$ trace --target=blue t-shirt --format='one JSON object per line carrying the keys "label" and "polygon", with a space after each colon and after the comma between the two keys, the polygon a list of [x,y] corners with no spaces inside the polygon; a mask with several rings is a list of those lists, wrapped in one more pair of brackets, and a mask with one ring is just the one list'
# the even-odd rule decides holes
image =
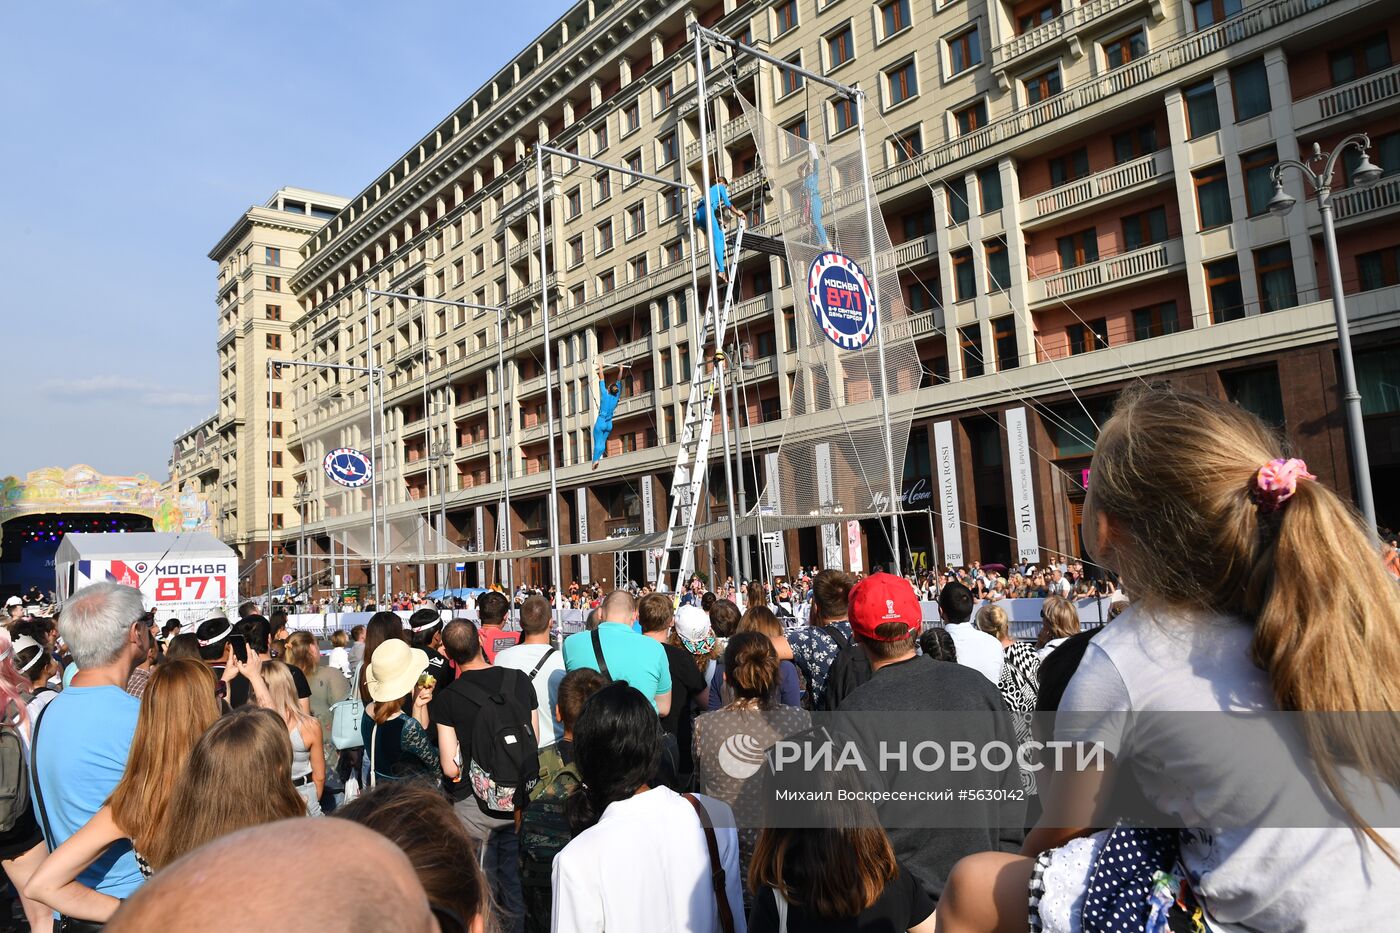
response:
{"label": "blue t-shirt", "polygon": [[[655,705],[655,696],[670,692],[672,688],[669,663],[663,645],[654,639],[634,632],[627,626],[619,623],[601,623],[597,629],[610,676],[615,681],[625,681],[637,689]],[[586,631],[571,635],[564,640],[563,649],[566,670],[571,671],[582,668],[600,669],[593,648],[591,633]]]}
{"label": "blue t-shirt", "polygon": [[600,380],[599,387],[600,395],[598,421],[603,422],[610,422],[620,399],[621,391],[620,385],[615,393],[608,388],[606,382]]}
{"label": "blue t-shirt", "polygon": [[[48,841],[55,848],[84,825],[103,806],[125,771],[141,701],[115,686],[80,687],[70,685],[44,708],[37,735],[37,770],[30,776],[44,791],[44,806],[55,838]],[[119,898],[130,896],[143,881],[128,839],[115,843],[77,877],[79,882],[100,892]]]}

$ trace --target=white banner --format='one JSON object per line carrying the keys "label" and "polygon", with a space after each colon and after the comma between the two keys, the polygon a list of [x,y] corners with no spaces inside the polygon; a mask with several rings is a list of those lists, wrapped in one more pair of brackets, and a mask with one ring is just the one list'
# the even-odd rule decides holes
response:
{"label": "white banner", "polygon": [[[641,489],[643,534],[650,534],[655,532],[654,490],[654,478],[650,473],[642,478]],[[657,549],[647,551],[646,558],[646,582],[655,582],[657,578],[657,562],[659,554],[655,553]]]}
{"label": "white banner", "polygon": [[951,421],[942,421],[934,424],[935,459],[938,483],[938,494],[937,507],[940,511],[943,540],[944,565],[957,567],[964,563],[957,476],[954,459],[954,447]]}
{"label": "white banner", "polygon": [[856,520],[847,520],[846,525],[847,542],[850,561],[849,570],[853,573],[864,572],[860,522]]}
{"label": "white banner", "polygon": [[[781,499],[781,483],[778,452],[765,453],[765,467],[767,479],[766,504],[775,515],[779,512]],[[781,531],[764,533],[769,549],[770,576],[785,576],[787,573],[783,535]]]}
{"label": "white banner", "polygon": [[1019,560],[1038,564],[1041,558],[1035,509],[1032,456],[1026,412],[1024,406],[1006,410],[1006,418],[1015,522],[1017,531],[1018,553]]}
{"label": "white banner", "polygon": [[[589,541],[589,534],[587,508],[587,488],[581,487],[576,490],[576,504],[578,540],[581,544]],[[583,554],[579,556],[579,583],[586,584],[591,583],[590,564],[590,555]]]}
{"label": "white banner", "polygon": [[[502,551],[508,550],[508,541],[506,531],[507,504],[501,499],[498,503],[497,520],[497,550]],[[503,559],[498,562],[499,581],[504,586],[507,582],[509,577],[508,562]]]}
{"label": "white banner", "polygon": [[[814,448],[814,453],[817,470],[817,481],[819,501],[823,510],[832,507],[836,501],[833,494],[833,481],[831,457],[831,448],[829,443],[817,443]],[[841,569],[843,564],[840,534],[836,524],[826,524],[821,527],[824,560],[822,569]]]}
{"label": "white banner", "polygon": [[[484,534],[485,516],[484,505],[477,505],[474,510],[475,532],[474,544],[477,553],[485,553],[485,538]],[[477,583],[480,587],[486,584],[487,568],[485,561],[478,561],[477,566],[478,578]]]}

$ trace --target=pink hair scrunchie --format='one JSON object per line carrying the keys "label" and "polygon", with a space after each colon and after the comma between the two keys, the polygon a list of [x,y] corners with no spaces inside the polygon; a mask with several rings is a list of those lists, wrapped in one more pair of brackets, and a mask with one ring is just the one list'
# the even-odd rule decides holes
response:
{"label": "pink hair scrunchie", "polygon": [[1270,461],[1260,468],[1256,476],[1255,486],[1256,500],[1262,511],[1274,511],[1280,508],[1296,491],[1299,480],[1317,480],[1316,476],[1310,473],[1305,462],[1298,458],[1286,459],[1279,458]]}

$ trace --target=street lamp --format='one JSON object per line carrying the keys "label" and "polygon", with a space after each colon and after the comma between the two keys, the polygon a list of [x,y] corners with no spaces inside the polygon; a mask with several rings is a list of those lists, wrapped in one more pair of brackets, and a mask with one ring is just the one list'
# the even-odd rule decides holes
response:
{"label": "street lamp", "polygon": [[[1332,301],[1338,336],[1343,386],[1343,402],[1345,410],[1359,506],[1370,534],[1374,536],[1377,524],[1371,481],[1360,394],[1357,388],[1331,202],[1333,179],[1337,163],[1348,147],[1361,153],[1361,161],[1353,173],[1352,182],[1359,188],[1369,188],[1380,180],[1383,171],[1369,160],[1370,137],[1363,133],[1348,136],[1330,153],[1323,153],[1316,142],[1306,161],[1282,160],[1270,171],[1275,190],[1267,209],[1278,217],[1287,213],[1297,201],[1282,188],[1282,172],[1284,168],[1295,168],[1312,186],[1317,196],[1322,223],[1332,290]],[[1322,162],[1322,169],[1316,172],[1312,166]]]}
{"label": "street lamp", "polygon": [[[449,469],[456,453],[449,441],[432,443],[430,450],[430,458],[436,470],[440,466],[443,470],[439,484],[439,512],[438,533],[443,543],[447,541],[446,502],[447,485],[450,474]],[[439,587],[444,588],[448,587],[446,563],[440,563],[438,575]]]}
{"label": "street lamp", "polygon": [[296,491],[293,498],[299,517],[296,586],[297,590],[301,590],[304,581],[310,575],[310,567],[305,551],[305,514],[306,506],[311,497],[307,484],[304,480],[298,481]]}

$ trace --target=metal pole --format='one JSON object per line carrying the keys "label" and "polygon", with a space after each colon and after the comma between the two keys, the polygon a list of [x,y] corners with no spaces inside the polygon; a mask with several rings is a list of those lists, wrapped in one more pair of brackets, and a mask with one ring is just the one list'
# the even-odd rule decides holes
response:
{"label": "metal pole", "polygon": [[[743,454],[740,431],[741,410],[739,405],[738,388],[738,381],[741,377],[743,364],[740,355],[740,348],[736,341],[734,348],[734,359],[729,369],[731,399],[733,410],[733,425],[732,423],[737,491],[739,499],[739,515],[746,517],[748,513],[747,496],[744,483]],[[745,581],[752,578],[746,537],[741,536],[739,542],[741,546],[740,564]]]}
{"label": "metal pole", "polygon": [[888,401],[889,375],[886,364],[883,335],[885,316],[885,309],[880,299],[878,257],[873,221],[874,211],[866,138],[865,115],[865,94],[857,89],[854,97],[857,113],[858,135],[867,228],[872,295],[876,319],[875,334],[881,383],[881,406],[889,488],[890,518],[890,532],[894,574],[901,575],[902,565],[900,549],[899,512],[901,501],[898,487]]}
{"label": "metal pole", "polygon": [[[446,494],[450,476],[452,457],[452,448],[446,446],[446,439],[441,449],[443,474],[439,483],[439,534],[444,543],[448,540],[446,516]],[[438,579],[439,586],[445,588],[450,582],[448,567],[446,562],[439,562],[440,573]]]}
{"label": "metal pole", "polygon": [[273,418],[272,397],[272,375],[274,364],[270,359],[266,367],[266,393],[265,397],[267,429],[267,472],[266,507],[267,531],[266,554],[267,561],[266,574],[267,586],[263,611],[270,615],[271,611],[273,565],[272,516],[273,483],[272,474],[272,444],[273,440],[272,423]]}
{"label": "metal pole", "polygon": [[[428,350],[427,337],[428,323],[425,309],[420,308],[422,325],[422,391],[424,430],[424,455],[432,458],[431,421],[429,414],[428,363]],[[425,500],[431,501],[434,470],[430,461],[426,477]],[[420,591],[426,591],[426,565],[420,561],[417,574]],[[429,506],[429,515],[431,515],[431,506]],[[427,524],[431,525],[431,519]]]}
{"label": "metal pole", "polygon": [[[695,49],[696,85],[701,151],[702,195],[706,208],[706,218],[712,222],[711,238],[713,236],[713,219],[710,215],[718,207],[710,202],[711,178],[709,169],[708,120],[703,39],[697,23],[691,23],[696,32],[694,41]],[[725,468],[731,548],[729,566],[730,573],[738,580],[737,561],[739,551],[735,510],[735,494],[728,448],[729,444],[726,407],[721,396],[720,403],[722,437],[725,448]],[[710,242],[708,306],[714,310],[715,332],[715,365],[719,368],[720,388],[721,394],[723,390],[724,365],[721,351],[723,336],[719,328],[719,302],[718,279],[715,259],[717,252],[715,243]]]}
{"label": "metal pole", "polygon": [[[684,223],[688,233],[691,273],[691,357],[692,367],[698,365],[704,354],[705,317],[699,297],[698,258],[694,218],[695,214],[694,193],[690,186],[685,186],[687,211]],[[695,553],[683,556],[678,566],[676,585],[673,591],[678,593],[685,583],[686,565],[690,564],[690,573],[694,572],[696,564]],[[708,462],[700,466],[706,473],[701,483],[699,493],[705,506],[706,522],[710,520],[708,469]],[[705,543],[709,573],[713,575],[713,555],[711,542],[707,539]],[[685,379],[687,384],[692,380],[693,372],[686,372]]]}
{"label": "metal pole", "polygon": [[547,511],[551,541],[551,563],[555,593],[553,605],[556,610],[562,610],[562,595],[564,587],[561,575],[561,566],[555,446],[555,430],[553,392],[552,344],[549,323],[547,244],[545,234],[545,190],[543,150],[536,146],[537,203],[540,244],[539,258],[545,366],[545,379],[548,459],[550,486],[550,499]]}
{"label": "metal pole", "polygon": [[[505,548],[507,552],[511,550],[511,514],[510,481],[513,464],[510,448],[510,434],[506,392],[504,378],[505,374],[503,349],[504,333],[504,308],[497,308],[497,389],[500,394],[499,417],[502,449],[501,462],[503,487],[504,515],[498,517],[498,523],[504,522],[504,532]],[[513,560],[507,558],[505,562],[507,591],[513,600],[514,587],[513,568]]]}
{"label": "metal pole", "polygon": [[830,88],[848,97],[852,97],[858,92],[855,88],[757,50],[729,36],[701,26],[697,23],[692,23],[692,29],[696,32],[697,36],[741,52],[790,72],[801,75],[808,79]]}
{"label": "metal pole", "polygon": [[[371,289],[365,289],[367,357],[367,404],[369,411],[370,449],[376,451],[375,369],[377,365],[373,336],[372,303],[373,298]],[[379,545],[378,536],[378,489],[382,478],[383,462],[375,452],[370,486],[371,504],[371,582],[377,591],[379,585],[378,562]]]}
{"label": "metal pole", "polygon": [[1372,486],[1361,399],[1357,385],[1349,331],[1349,319],[1346,310],[1331,203],[1331,188],[1329,184],[1318,188],[1319,204],[1332,288],[1332,301],[1338,336],[1342,381],[1342,397],[1347,421],[1358,503],[1366,525],[1366,533],[1373,538],[1376,533],[1377,521]]}

